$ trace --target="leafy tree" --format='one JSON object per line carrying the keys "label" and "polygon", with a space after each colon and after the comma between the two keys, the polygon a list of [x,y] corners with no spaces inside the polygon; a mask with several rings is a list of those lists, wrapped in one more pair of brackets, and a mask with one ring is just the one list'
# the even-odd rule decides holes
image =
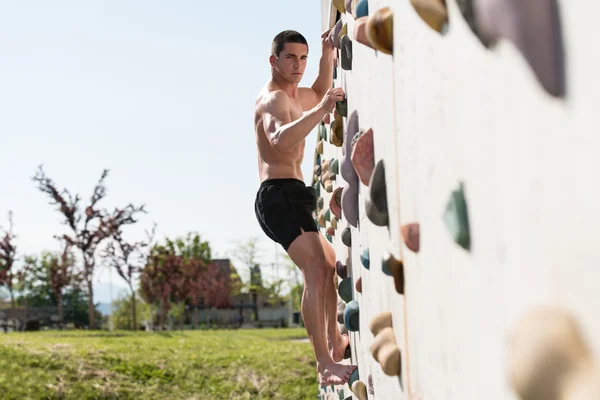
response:
{"label": "leafy tree", "polygon": [[115,208],[111,213],[103,208],[98,208],[98,204],[106,195],[105,179],[108,174],[108,170],[104,170],[94,189],[88,205],[85,207],[80,204],[81,199],[78,194],[74,196],[66,189],[59,190],[54,182],[47,177],[41,165],[33,179],[37,184],[38,189],[49,196],[51,200],[50,204],[58,206],[58,211],[64,216],[64,222],[73,232],[62,236],[70,245],[80,250],[83,259],[84,277],[87,284],[88,296],[88,310],[91,330],[96,328],[95,311],[93,300],[93,278],[96,261],[96,251],[102,242],[115,234],[122,226],[136,223],[135,214],[145,213],[143,205],[139,207],[130,204],[123,208]]}
{"label": "leafy tree", "polygon": [[7,230],[0,226],[0,233],[3,237],[0,237],[0,286],[6,286],[10,294],[11,302],[11,307],[15,308],[15,301],[13,287],[15,279],[15,274],[13,268],[16,258],[16,247],[14,243],[15,236],[13,232],[13,225],[12,212],[8,213],[9,226]]}
{"label": "leafy tree", "polygon": [[119,295],[117,299],[113,301],[112,308],[112,316],[115,329],[131,329],[131,327],[138,327],[140,321],[131,319],[135,315],[137,319],[143,316],[152,316],[151,306],[138,296],[136,303],[135,301],[136,312],[132,314],[133,301],[134,297],[123,290],[122,295]]}
{"label": "leafy tree", "polygon": [[258,237],[251,237],[244,243],[238,243],[233,252],[234,257],[243,263],[248,269],[248,279],[246,284],[248,292],[252,296],[254,308],[254,319],[258,321],[258,312],[257,297],[263,290],[262,278],[259,259]]}
{"label": "leafy tree", "polygon": [[[18,271],[19,281],[18,291],[20,295],[17,299],[19,305],[25,306],[25,317],[28,307],[57,307],[63,321],[70,320],[77,324],[85,325],[89,324],[89,316],[87,310],[88,299],[82,287],[83,279],[81,272],[75,269],[74,255],[66,250],[68,244],[64,243],[65,247],[62,253],[57,253],[45,251],[38,255],[29,255],[25,257],[24,266]],[[61,279],[62,276],[70,276],[70,279]],[[57,284],[61,282],[67,282],[63,285]],[[95,310],[96,317],[100,314]],[[58,298],[60,285],[60,300]],[[64,256],[67,261],[62,261]],[[53,274],[57,277],[52,278]]]}

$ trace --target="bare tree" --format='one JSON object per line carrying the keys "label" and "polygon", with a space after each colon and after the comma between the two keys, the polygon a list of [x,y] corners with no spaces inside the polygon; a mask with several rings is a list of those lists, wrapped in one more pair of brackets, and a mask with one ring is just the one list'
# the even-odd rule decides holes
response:
{"label": "bare tree", "polygon": [[129,243],[124,240],[120,229],[114,234],[113,241],[109,243],[103,255],[109,266],[115,268],[118,274],[125,280],[129,287],[131,292],[132,308],[132,325],[131,329],[136,330],[137,323],[136,306],[136,294],[133,286],[135,275],[140,273],[142,267],[146,264],[152,248],[156,229],[156,223],[150,232],[146,230],[146,241]]}
{"label": "bare tree", "polygon": [[16,247],[14,243],[15,236],[13,232],[13,215],[11,210],[8,214],[9,225],[8,229],[5,229],[0,226],[0,232],[2,236],[0,239],[0,286],[4,285],[8,288],[11,299],[11,307],[14,308],[15,304],[13,285],[15,276],[13,269],[12,269],[16,260]]}
{"label": "bare tree", "polygon": [[130,204],[123,208],[116,208],[111,212],[98,207],[98,203],[106,196],[106,189],[104,181],[108,174],[108,170],[103,171],[99,180],[95,187],[89,203],[85,208],[80,203],[81,199],[78,194],[74,196],[66,189],[59,191],[55,183],[46,176],[41,165],[33,179],[37,184],[38,189],[49,196],[51,200],[50,204],[58,206],[58,211],[64,216],[64,223],[71,229],[72,234],[61,235],[70,245],[79,249],[83,257],[84,275],[88,291],[88,309],[90,325],[90,329],[96,329],[95,312],[93,297],[93,276],[96,263],[96,251],[102,242],[115,234],[122,226],[136,223],[135,214],[146,212],[143,205],[138,207]]}

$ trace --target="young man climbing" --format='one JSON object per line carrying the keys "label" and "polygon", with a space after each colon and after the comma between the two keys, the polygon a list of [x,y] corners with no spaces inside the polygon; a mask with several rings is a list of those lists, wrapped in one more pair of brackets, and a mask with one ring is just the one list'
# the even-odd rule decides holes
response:
{"label": "young man climbing", "polygon": [[327,40],[328,30],[321,35],[322,47],[318,76],[311,87],[298,87],[305,70],[308,56],[308,45],[306,39],[298,32],[289,30],[279,33],[273,40],[270,58],[271,78],[261,90],[255,104],[255,127],[260,183],[255,202],[255,213],[261,227],[268,237],[282,246],[304,275],[304,291],[302,299],[302,317],[316,357],[319,381],[322,385],[345,384],[356,367],[341,364],[349,340],[347,335],[341,335],[337,326],[337,295],[334,283],[336,256],[335,251],[323,235],[319,233],[311,214],[316,207],[316,194],[314,188],[304,185],[301,167],[306,137],[326,114],[332,112],[336,102],[344,99],[344,91],[340,88],[332,89],[332,82],[334,49]]}

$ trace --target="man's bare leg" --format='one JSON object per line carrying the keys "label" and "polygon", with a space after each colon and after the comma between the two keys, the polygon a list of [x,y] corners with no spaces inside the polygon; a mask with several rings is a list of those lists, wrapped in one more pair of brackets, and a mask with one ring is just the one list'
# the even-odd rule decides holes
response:
{"label": "man's bare leg", "polygon": [[326,259],[333,267],[327,269],[326,285],[325,292],[325,310],[327,325],[327,335],[332,348],[332,359],[337,362],[342,361],[349,342],[348,335],[341,335],[337,322],[337,306],[338,298],[335,283],[336,276],[335,269],[336,256],[333,248],[323,235],[319,235],[322,244],[327,255]]}
{"label": "man's bare leg", "polygon": [[[325,302],[326,282],[329,276],[328,269],[334,270],[335,259],[331,263],[331,252],[325,250],[318,233],[314,232],[303,232],[290,246],[287,251],[291,259],[302,271],[304,275],[304,291],[302,301],[302,314],[306,330],[313,346],[319,376],[319,380],[322,385],[336,385],[346,383],[355,367],[336,363],[332,358],[327,346],[325,308]],[[331,284],[334,284],[331,277]]]}

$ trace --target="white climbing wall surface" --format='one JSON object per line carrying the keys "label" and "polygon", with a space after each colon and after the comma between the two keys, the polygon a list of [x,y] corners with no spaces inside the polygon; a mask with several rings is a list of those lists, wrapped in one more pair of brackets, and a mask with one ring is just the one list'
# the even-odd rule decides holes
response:
{"label": "white climbing wall surface", "polygon": [[[343,244],[340,235],[349,222],[342,217],[331,239],[339,259],[355,281],[362,276],[362,294],[353,289],[352,298],[359,302],[359,330],[350,334],[353,364],[358,365],[359,380],[367,386],[367,399],[458,400],[521,399],[511,380],[509,339],[519,318],[539,306],[560,307],[575,319],[592,359],[600,359],[600,255],[597,232],[600,225],[600,191],[596,188],[600,171],[600,130],[597,125],[600,108],[600,51],[596,18],[600,13],[599,1],[557,1],[564,49],[565,95],[552,95],[543,87],[524,55],[511,41],[501,39],[493,46],[485,47],[464,19],[456,0],[446,0],[447,26],[439,33],[424,22],[411,3],[444,3],[440,0],[368,0],[369,17],[386,6],[393,12],[393,56],[355,41],[355,16],[337,11],[336,5],[355,2],[322,0],[323,31],[341,19],[347,26],[347,36],[352,42],[351,70],[342,69],[339,49],[334,86],[345,89],[349,115],[356,110],[360,129],[373,129],[375,163],[384,160],[389,220],[387,226],[376,226],[364,213],[368,187],[359,181],[359,223],[351,229],[351,248]],[[394,338],[402,356],[400,376],[386,375],[370,350],[375,338],[368,325],[381,312],[391,312]],[[466,200],[470,246],[465,248],[456,243],[444,218],[449,198],[461,185]],[[382,257],[386,251],[404,263],[405,294],[397,293],[393,278],[382,271]],[[415,252],[407,247],[400,227],[414,222],[420,225],[420,248]],[[343,158],[342,148],[330,143],[331,125],[325,124],[327,135],[319,161]],[[320,399],[359,398],[346,386],[320,388]],[[328,209],[331,195],[319,181],[324,210]],[[369,248],[370,269],[361,265],[360,255]],[[546,0],[520,0],[535,5],[543,14]],[[345,183],[340,173],[332,182],[333,189]],[[481,5],[496,0],[473,0]],[[326,222],[323,235],[332,222]]]}

